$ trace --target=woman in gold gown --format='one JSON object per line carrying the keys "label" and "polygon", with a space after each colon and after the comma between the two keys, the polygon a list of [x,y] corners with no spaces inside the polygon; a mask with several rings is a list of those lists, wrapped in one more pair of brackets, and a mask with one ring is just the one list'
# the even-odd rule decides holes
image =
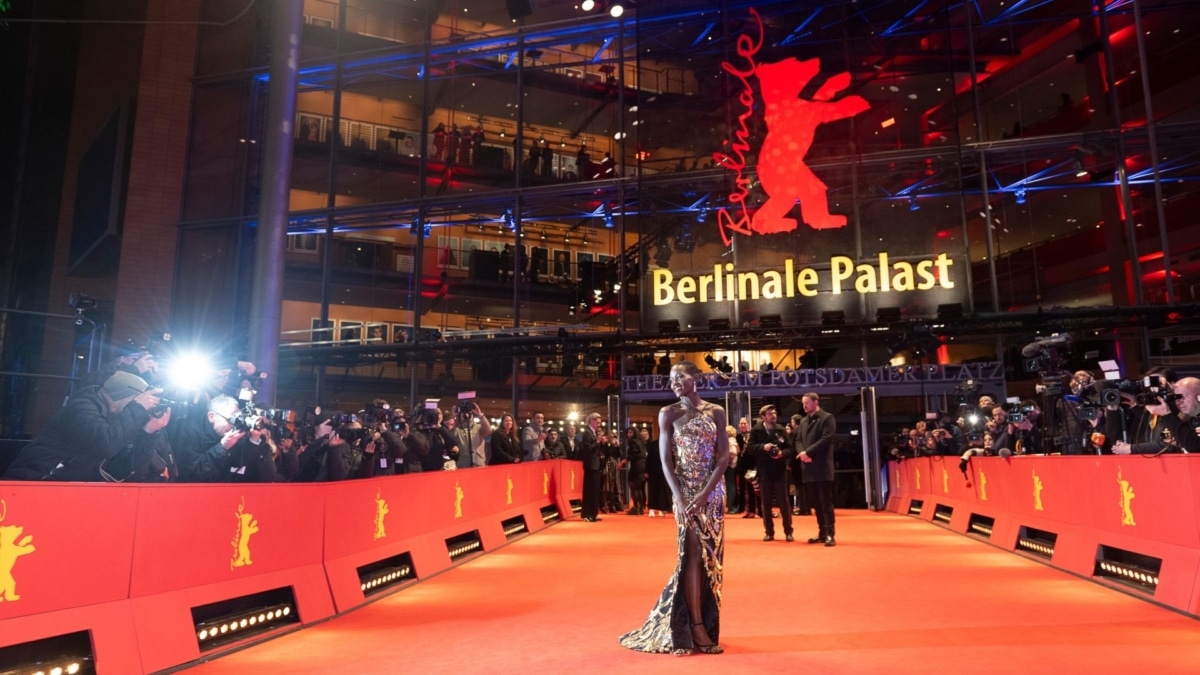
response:
{"label": "woman in gold gown", "polygon": [[640,651],[683,655],[698,652],[709,654],[722,653],[719,644],[719,618],[723,572],[724,474],[729,458],[725,411],[720,406],[701,400],[697,390],[700,383],[700,372],[694,364],[684,361],[672,367],[669,382],[679,401],[661,409],[659,416],[659,447],[665,475],[673,496],[678,545],[677,564],[658,601],[642,627],[620,637],[621,646]]}

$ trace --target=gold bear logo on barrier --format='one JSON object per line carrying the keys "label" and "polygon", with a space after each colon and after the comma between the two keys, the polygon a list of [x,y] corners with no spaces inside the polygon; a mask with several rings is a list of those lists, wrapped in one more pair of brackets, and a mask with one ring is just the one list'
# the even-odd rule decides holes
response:
{"label": "gold bear logo on barrier", "polygon": [[243,496],[236,512],[238,523],[238,529],[232,542],[234,553],[230,563],[231,569],[252,565],[251,553],[249,543],[250,537],[259,531],[258,521],[254,519],[254,515],[245,511],[245,500]]}
{"label": "gold bear logo on barrier", "polygon": [[1120,491],[1120,498],[1119,502],[1122,512],[1122,519],[1121,524],[1124,526],[1136,526],[1132,510],[1131,503],[1136,495],[1129,481],[1124,479],[1120,466],[1118,470],[1117,480]]}
{"label": "gold bear logo on barrier", "polygon": [[942,470],[942,485],[944,494],[949,492],[949,475],[947,470],[944,467]]}
{"label": "gold bear logo on barrier", "polygon": [[509,474],[506,478],[506,505],[511,505],[513,502],[513,494],[514,482]]}
{"label": "gold bear logo on barrier", "polygon": [[[35,552],[36,548],[32,543],[33,535],[21,536],[24,530],[23,526],[11,525],[0,525],[0,602],[9,601],[16,601],[21,598],[16,591],[16,582],[13,569],[18,558]],[[0,523],[2,523],[7,515],[7,505],[4,500],[0,500]]]}
{"label": "gold bear logo on barrier", "polygon": [[543,471],[543,495],[549,495],[549,486],[550,476],[548,471]]}
{"label": "gold bear logo on barrier", "polygon": [[1042,498],[1041,494],[1044,487],[1041,477],[1036,474],[1036,470],[1032,470],[1034,505],[1034,511],[1042,511],[1044,510]]}
{"label": "gold bear logo on barrier", "polygon": [[921,473],[919,468],[915,469],[915,474],[916,490],[920,491],[921,487]]}
{"label": "gold bear logo on barrier", "polygon": [[388,504],[381,496],[381,492],[377,489],[377,493],[374,499],[375,503],[374,532],[374,539],[378,540],[386,537],[385,518],[390,510]]}
{"label": "gold bear logo on barrier", "polygon": [[987,501],[987,494],[986,490],[987,482],[987,478],[982,469],[980,469],[978,483],[979,483],[980,501]]}
{"label": "gold bear logo on barrier", "polygon": [[576,470],[572,469],[570,475],[570,488],[572,492],[576,489],[576,476],[575,471]]}
{"label": "gold bear logo on barrier", "polygon": [[454,517],[455,519],[459,519],[463,518],[462,503],[465,497],[465,492],[458,482],[456,480],[455,487],[455,494]]}

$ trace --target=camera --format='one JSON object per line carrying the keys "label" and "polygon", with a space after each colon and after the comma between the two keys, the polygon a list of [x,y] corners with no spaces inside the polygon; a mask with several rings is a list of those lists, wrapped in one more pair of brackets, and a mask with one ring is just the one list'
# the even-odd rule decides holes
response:
{"label": "camera", "polygon": [[1019,423],[1025,421],[1028,415],[1033,414],[1037,407],[1029,404],[1013,403],[1004,406],[1004,409],[1008,415],[1008,421],[1014,423]]}
{"label": "camera", "polygon": [[461,417],[472,416],[475,411],[475,400],[476,392],[470,391],[468,392],[462,392],[457,395],[458,403],[453,409],[454,415]]}

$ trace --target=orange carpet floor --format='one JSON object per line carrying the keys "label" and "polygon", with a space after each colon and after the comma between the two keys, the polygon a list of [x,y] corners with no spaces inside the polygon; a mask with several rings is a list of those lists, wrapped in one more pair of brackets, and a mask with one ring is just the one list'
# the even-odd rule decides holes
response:
{"label": "orange carpet floor", "polygon": [[674,525],[670,519],[608,515],[600,523],[564,522],[473,559],[341,617],[230,654],[188,670],[195,674],[240,673],[526,673],[1017,673],[1200,673],[1200,621],[908,516],[852,511],[838,513],[838,547],[828,548],[802,543],[817,530],[813,517],[796,518],[796,543],[764,542],[761,521],[734,516],[727,519],[721,641],[726,654],[679,657],[630,652],[617,645],[617,635],[641,625],[675,565]]}

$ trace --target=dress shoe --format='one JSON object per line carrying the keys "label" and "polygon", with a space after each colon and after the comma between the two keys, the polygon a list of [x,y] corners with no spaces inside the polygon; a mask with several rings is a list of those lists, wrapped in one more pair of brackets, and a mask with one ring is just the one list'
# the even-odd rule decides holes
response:
{"label": "dress shoe", "polygon": [[763,541],[765,542],[769,542],[774,540],[774,539],[773,535],[769,535],[769,534],[764,536]]}
{"label": "dress shoe", "polygon": [[825,537],[818,535],[819,536],[809,538],[806,543],[813,544],[817,544],[825,542]]}
{"label": "dress shoe", "polygon": [[824,540],[824,546],[828,547],[832,547],[836,546],[836,539],[832,536],[827,536]]}
{"label": "dress shoe", "polygon": [[787,542],[794,542],[794,538],[792,534],[787,534],[785,538]]}

